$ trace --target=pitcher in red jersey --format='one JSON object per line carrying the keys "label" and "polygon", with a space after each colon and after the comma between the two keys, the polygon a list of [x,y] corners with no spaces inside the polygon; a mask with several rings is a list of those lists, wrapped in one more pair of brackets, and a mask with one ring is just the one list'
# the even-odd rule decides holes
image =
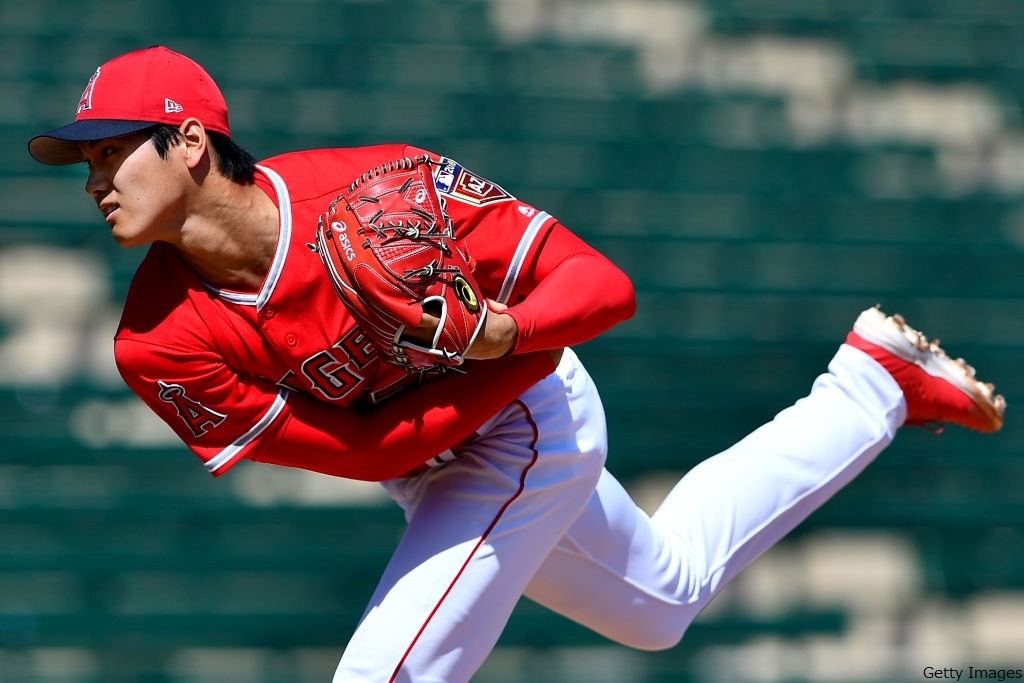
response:
{"label": "pitcher in red jersey", "polygon": [[[1001,427],[1005,402],[962,361],[953,361],[902,320],[869,308],[806,396],[725,452],[709,458],[682,479],[652,517],[642,512],[604,466],[607,447],[604,414],[597,390],[572,348],[632,316],[636,305],[631,281],[619,268],[549,215],[443,155],[404,145],[312,150],[256,161],[230,137],[227,106],[213,78],[193,60],[160,46],[119,55],[94,71],[72,123],[31,139],[28,151],[43,164],[87,163],[87,190],[121,246],[150,245],[130,287],[115,342],[115,359],[127,385],[191,447],[212,474],[221,475],[242,460],[301,468],[336,476],[381,482],[410,522],[337,669],[334,681],[468,681],[494,646],[516,602],[524,595],[622,644],[643,649],[671,648],[722,586],[858,474],[906,423],[952,423],[986,433]],[[423,377],[386,364],[336,296],[312,245],[318,217],[353,179],[381,164],[424,153],[432,157],[435,181],[492,312],[469,352],[465,372]]]}

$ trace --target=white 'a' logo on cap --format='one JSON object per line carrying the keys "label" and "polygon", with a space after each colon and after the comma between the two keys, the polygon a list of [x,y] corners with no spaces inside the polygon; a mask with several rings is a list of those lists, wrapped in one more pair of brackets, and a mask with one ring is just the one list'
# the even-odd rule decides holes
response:
{"label": "white 'a' logo on cap", "polygon": [[175,101],[169,98],[165,98],[165,113],[180,113],[184,111],[184,107]]}
{"label": "white 'a' logo on cap", "polygon": [[81,96],[76,115],[84,111],[92,109],[92,99],[95,86],[97,80],[100,75],[100,68],[98,68],[89,80]]}

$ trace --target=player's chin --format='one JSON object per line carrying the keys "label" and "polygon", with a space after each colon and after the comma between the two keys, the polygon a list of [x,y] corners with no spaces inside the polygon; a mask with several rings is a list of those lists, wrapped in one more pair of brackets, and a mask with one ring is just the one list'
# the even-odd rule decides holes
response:
{"label": "player's chin", "polygon": [[143,239],[142,234],[138,231],[128,229],[116,223],[111,226],[111,234],[114,240],[119,246],[128,248],[142,245],[148,243],[148,240]]}

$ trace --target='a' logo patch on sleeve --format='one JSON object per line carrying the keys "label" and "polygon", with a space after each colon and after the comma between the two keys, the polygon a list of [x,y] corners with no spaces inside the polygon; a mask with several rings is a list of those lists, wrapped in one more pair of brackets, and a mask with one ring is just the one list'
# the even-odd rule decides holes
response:
{"label": "'a' logo patch on sleeve", "polygon": [[159,391],[158,395],[161,400],[174,406],[178,416],[187,426],[196,438],[201,437],[211,428],[216,428],[226,419],[226,415],[210,409],[199,402],[187,396],[185,388],[179,384],[173,384],[158,380]]}

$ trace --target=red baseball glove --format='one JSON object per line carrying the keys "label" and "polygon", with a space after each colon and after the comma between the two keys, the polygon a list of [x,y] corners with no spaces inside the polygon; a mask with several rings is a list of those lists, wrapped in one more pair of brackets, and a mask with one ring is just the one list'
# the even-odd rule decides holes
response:
{"label": "red baseball glove", "polygon": [[[459,248],[443,199],[436,191],[429,156],[399,159],[366,172],[332,202],[318,223],[316,246],[338,294],[365,333],[387,360],[412,372],[444,371],[462,364],[465,354],[483,326],[488,308],[472,275],[471,259]],[[420,324],[425,312],[440,319],[430,346],[402,336],[405,331]]]}

